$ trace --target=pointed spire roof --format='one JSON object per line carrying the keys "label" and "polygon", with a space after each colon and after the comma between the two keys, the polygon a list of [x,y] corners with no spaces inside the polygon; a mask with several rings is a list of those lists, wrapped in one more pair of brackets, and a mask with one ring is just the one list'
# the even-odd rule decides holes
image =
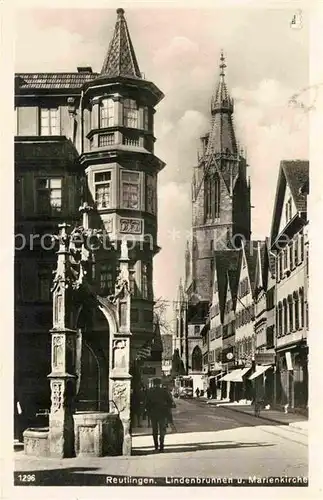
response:
{"label": "pointed spire roof", "polygon": [[109,48],[102,67],[101,76],[115,77],[119,76],[135,78],[142,78],[142,77],[133,47],[123,9],[119,8],[117,11],[117,19],[112,39],[110,43]]}
{"label": "pointed spire roof", "polygon": [[233,155],[238,155],[238,149],[232,120],[233,106],[233,101],[229,94],[225,79],[225,70],[226,66],[223,51],[221,51],[220,62],[220,71],[219,80],[214,94],[211,101],[212,128],[210,133],[205,155],[207,156],[219,153]]}

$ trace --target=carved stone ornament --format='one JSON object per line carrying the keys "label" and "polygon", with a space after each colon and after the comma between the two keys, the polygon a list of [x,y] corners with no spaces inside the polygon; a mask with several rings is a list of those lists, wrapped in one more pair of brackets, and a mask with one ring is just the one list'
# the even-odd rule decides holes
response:
{"label": "carved stone ornament", "polygon": [[113,220],[114,219],[110,218],[104,222],[105,230],[107,233],[111,233],[113,230]]}
{"label": "carved stone ornament", "polygon": [[126,383],[118,381],[117,381],[113,383],[112,394],[112,399],[115,404],[116,405],[119,412],[120,413],[127,409],[127,387]]}
{"label": "carved stone ornament", "polygon": [[113,367],[116,368],[126,369],[126,352],[125,354],[126,341],[123,339],[119,340],[114,340],[113,342],[114,358],[114,362]]}
{"label": "carved stone ornament", "polygon": [[63,404],[63,399],[62,382],[53,381],[52,384],[52,391],[51,395],[52,403],[52,410],[54,413],[61,409]]}
{"label": "carved stone ornament", "polygon": [[121,219],[120,220],[120,232],[122,233],[135,234],[141,234],[142,232],[142,222],[144,222],[140,219],[127,219],[123,218]]}

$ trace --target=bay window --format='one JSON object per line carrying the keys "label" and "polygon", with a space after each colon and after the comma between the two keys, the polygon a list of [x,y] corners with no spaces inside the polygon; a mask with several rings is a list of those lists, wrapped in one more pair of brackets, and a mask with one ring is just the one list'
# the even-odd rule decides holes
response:
{"label": "bay window", "polygon": [[59,112],[58,108],[41,108],[40,113],[40,136],[47,136],[60,135]]}
{"label": "bay window", "polygon": [[125,99],[123,103],[123,122],[125,127],[134,128],[138,128],[138,109],[136,101],[135,101],[131,99]]}
{"label": "bay window", "polygon": [[107,98],[109,99],[104,99],[101,101],[100,108],[100,128],[105,128],[114,126],[114,102],[112,98]]}
{"label": "bay window", "polygon": [[124,172],[124,170],[121,174],[121,181],[122,187],[121,191],[122,195],[122,207],[125,208],[136,209],[136,210],[140,209],[140,176],[138,172]]}
{"label": "bay window", "polygon": [[36,181],[36,209],[37,213],[45,215],[52,215],[59,214],[62,209],[62,178],[37,178]]}
{"label": "bay window", "polygon": [[111,208],[111,174],[110,170],[105,172],[98,172],[94,174],[95,195],[95,199],[97,206],[97,208],[101,209],[106,208]]}

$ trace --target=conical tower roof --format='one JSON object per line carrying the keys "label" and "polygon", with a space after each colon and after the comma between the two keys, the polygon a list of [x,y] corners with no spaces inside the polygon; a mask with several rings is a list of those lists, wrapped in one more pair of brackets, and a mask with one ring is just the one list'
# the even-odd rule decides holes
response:
{"label": "conical tower roof", "polygon": [[117,19],[112,39],[110,43],[108,51],[103,63],[100,76],[116,77],[119,76],[134,78],[142,78],[138,63],[130,36],[126,20],[124,16],[124,10],[120,7],[117,11]]}

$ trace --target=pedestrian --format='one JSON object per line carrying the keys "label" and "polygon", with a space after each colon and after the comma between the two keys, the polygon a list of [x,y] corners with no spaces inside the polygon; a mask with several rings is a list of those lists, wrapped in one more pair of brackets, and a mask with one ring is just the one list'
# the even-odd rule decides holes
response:
{"label": "pedestrian", "polygon": [[210,399],[211,395],[211,391],[210,387],[208,387],[206,393],[207,391],[207,399]]}
{"label": "pedestrian", "polygon": [[264,408],[264,394],[262,390],[259,387],[255,389],[254,404],[254,413],[256,417],[259,417],[260,415],[261,410]]}
{"label": "pedestrian", "polygon": [[197,398],[199,398],[200,394],[200,391],[198,387],[195,392]]}
{"label": "pedestrian", "polygon": [[[146,406],[147,414],[152,426],[152,433],[155,447],[155,451],[164,452],[164,441],[166,432],[167,422],[168,421],[172,406],[172,399],[169,393],[165,388],[161,387],[161,379],[157,378],[153,382],[153,387],[147,391]],[[157,441],[159,436],[159,442]]]}

